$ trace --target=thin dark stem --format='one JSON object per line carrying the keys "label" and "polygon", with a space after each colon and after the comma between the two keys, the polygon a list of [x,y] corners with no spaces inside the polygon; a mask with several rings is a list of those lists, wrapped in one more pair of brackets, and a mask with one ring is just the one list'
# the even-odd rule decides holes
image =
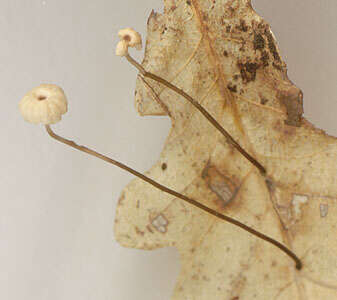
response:
{"label": "thin dark stem", "polygon": [[183,97],[193,105],[196,109],[200,111],[207,120],[227,139],[229,143],[233,146],[249,161],[260,171],[262,175],[266,175],[266,169],[254,158],[237,143],[232,137],[214,118],[208,111],[195,100],[181,89],[172,84],[166,80],[152,73],[148,72],[136,61],[129,55],[125,56],[129,62],[138,69],[143,76],[154,80],[164,85],[175,92]]}
{"label": "thin dark stem", "polygon": [[296,264],[296,267],[299,271],[302,267],[302,263],[300,259],[289,249],[285,246],[277,241],[263,234],[240,222],[232,218],[222,214],[202,204],[197,201],[175,191],[162,185],[148,177],[121,163],[86,147],[78,145],[74,142],[70,140],[64,138],[54,133],[49,125],[44,126],[50,136],[58,141],[83,152],[101,159],[122,169],[132,174],[162,191],[181,199],[194,206],[224,221],[228,222],[245,230],[261,239],[262,239],[272,244],[277,247],[286,254],[294,260]]}

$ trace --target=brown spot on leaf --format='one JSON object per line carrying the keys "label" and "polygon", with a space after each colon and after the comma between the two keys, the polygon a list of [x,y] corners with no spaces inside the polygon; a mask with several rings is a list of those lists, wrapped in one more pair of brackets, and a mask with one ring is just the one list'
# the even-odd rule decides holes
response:
{"label": "brown spot on leaf", "polygon": [[256,74],[256,70],[258,69],[258,65],[255,63],[247,63],[245,64],[246,68],[246,69],[249,73],[254,74],[255,74],[254,77]]}
{"label": "brown spot on leaf", "polygon": [[260,99],[260,103],[263,105],[265,105],[269,100],[265,98],[262,96]]}
{"label": "brown spot on leaf", "polygon": [[265,34],[267,38],[268,42],[268,47],[275,60],[281,62],[281,59],[276,46],[275,43],[274,38],[269,28],[266,28],[265,30]]}
{"label": "brown spot on leaf", "polygon": [[241,77],[244,83],[249,83],[247,82],[255,81],[256,77],[256,73],[258,68],[259,68],[259,64],[255,63],[248,62],[244,64],[242,63],[238,63],[238,66],[240,70]]}
{"label": "brown spot on leaf", "polygon": [[231,92],[236,93],[237,93],[237,86],[236,85],[232,85],[230,82],[227,86],[227,87]]}
{"label": "brown spot on leaf", "polygon": [[265,41],[263,37],[260,33],[255,33],[254,36],[253,44],[254,46],[254,50],[261,50],[265,48]]}
{"label": "brown spot on leaf", "polygon": [[267,67],[269,64],[269,59],[270,59],[269,55],[267,51],[263,51],[261,55],[261,60],[263,67]]}
{"label": "brown spot on leaf", "polygon": [[279,98],[281,102],[285,107],[287,112],[287,119],[285,122],[286,125],[299,127],[301,126],[303,110],[303,94],[301,90],[292,84],[289,89],[279,91]]}
{"label": "brown spot on leaf", "polygon": [[217,202],[220,206],[222,208],[229,204],[236,194],[238,190],[238,187],[229,177],[225,176],[218,171],[215,166],[208,165],[203,171],[202,177],[206,182],[208,186],[217,196],[218,200]]}
{"label": "brown spot on leaf", "polygon": [[167,165],[168,164],[164,163],[161,165],[161,169],[164,171],[167,169]]}
{"label": "brown spot on leaf", "polygon": [[272,64],[274,68],[280,71],[283,71],[283,69],[282,65],[276,64],[278,63],[273,62],[273,64]]}
{"label": "brown spot on leaf", "polygon": [[247,26],[245,20],[241,19],[240,21],[240,25],[236,26],[237,29],[244,32],[247,32],[249,27]]}

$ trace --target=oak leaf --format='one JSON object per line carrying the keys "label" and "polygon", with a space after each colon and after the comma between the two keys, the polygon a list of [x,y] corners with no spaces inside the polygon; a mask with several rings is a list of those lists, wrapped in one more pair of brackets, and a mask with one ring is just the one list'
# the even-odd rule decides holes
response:
{"label": "oak leaf", "polygon": [[172,127],[159,160],[147,173],[151,178],[208,206],[243,222],[285,244],[301,258],[304,266],[300,272],[295,269],[293,261],[273,246],[243,231],[154,188],[138,179],[130,183],[121,194],[115,224],[115,237],[123,246],[149,250],[174,245],[180,252],[182,268],[172,299],[333,299],[337,299],[337,241],[336,237],[337,215],[337,179],[336,173],[337,145],[336,140],[315,127],[302,117],[302,92],[287,78],[287,69],[269,26],[253,9],[249,0],[180,1],[165,0],[164,14],[152,13],[148,21],[148,33],[145,56],[142,64],[145,69],[166,79],[182,89],[202,104],[235,139],[267,169],[267,180],[220,135],[193,106],[172,91],[149,79],[137,78],[136,105],[140,115],[168,115],[172,122]]}

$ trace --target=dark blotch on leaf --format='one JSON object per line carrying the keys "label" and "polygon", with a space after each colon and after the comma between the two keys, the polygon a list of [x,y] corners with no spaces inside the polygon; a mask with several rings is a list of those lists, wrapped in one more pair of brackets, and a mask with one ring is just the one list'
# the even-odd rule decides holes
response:
{"label": "dark blotch on leaf", "polygon": [[237,28],[237,29],[243,32],[247,32],[249,27],[247,26],[245,21],[241,19],[240,21],[240,25],[235,27]]}
{"label": "dark blotch on leaf", "polygon": [[281,59],[278,52],[275,44],[274,39],[268,27],[265,31],[265,33],[267,37],[268,43],[268,47],[273,56],[276,61],[281,61]]}
{"label": "dark blotch on leaf", "polygon": [[256,79],[256,72],[259,67],[260,66],[256,63],[251,63],[249,62],[244,64],[240,63],[238,65],[242,79],[244,83],[247,83]]}
{"label": "dark blotch on leaf", "polygon": [[270,57],[267,51],[263,51],[261,57],[261,59],[263,67],[267,67],[269,65],[269,61]]}
{"label": "dark blotch on leaf", "polygon": [[265,105],[268,101],[269,100],[263,97],[260,99],[260,103],[263,105]]}
{"label": "dark blotch on leaf", "polygon": [[227,86],[227,87],[231,92],[236,93],[237,93],[237,86],[236,85],[232,85],[230,82]]}
{"label": "dark blotch on leaf", "polygon": [[262,35],[259,33],[260,34],[255,34],[254,36],[254,40],[253,42],[254,46],[254,50],[261,50],[265,48],[265,41]]}

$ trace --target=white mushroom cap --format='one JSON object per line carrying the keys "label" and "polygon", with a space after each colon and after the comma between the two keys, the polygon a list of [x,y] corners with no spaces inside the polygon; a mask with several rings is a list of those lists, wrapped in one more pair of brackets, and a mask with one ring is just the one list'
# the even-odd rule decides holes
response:
{"label": "white mushroom cap", "polygon": [[20,102],[19,107],[21,113],[25,120],[31,123],[37,124],[41,123],[46,125],[50,124],[54,124],[60,121],[62,117],[67,111],[67,100],[63,90],[59,87],[55,85],[51,84],[43,84],[35,88],[26,94]]}
{"label": "white mushroom cap", "polygon": [[128,44],[125,40],[121,40],[117,45],[116,50],[116,55],[119,56],[126,56],[128,53],[128,49],[129,45]]}
{"label": "white mushroom cap", "polygon": [[119,31],[118,35],[121,40],[118,44],[116,50],[116,54],[120,56],[124,56],[128,53],[127,50],[128,47],[133,47],[137,49],[137,50],[141,50],[142,48],[142,39],[140,34],[133,29],[131,28],[126,28]]}
{"label": "white mushroom cap", "polygon": [[129,46],[131,47],[135,47],[138,51],[139,50],[142,48],[142,39],[140,34],[132,28],[126,28],[124,29],[123,29],[118,32],[118,36],[119,36],[121,40],[123,40],[127,41]]}

